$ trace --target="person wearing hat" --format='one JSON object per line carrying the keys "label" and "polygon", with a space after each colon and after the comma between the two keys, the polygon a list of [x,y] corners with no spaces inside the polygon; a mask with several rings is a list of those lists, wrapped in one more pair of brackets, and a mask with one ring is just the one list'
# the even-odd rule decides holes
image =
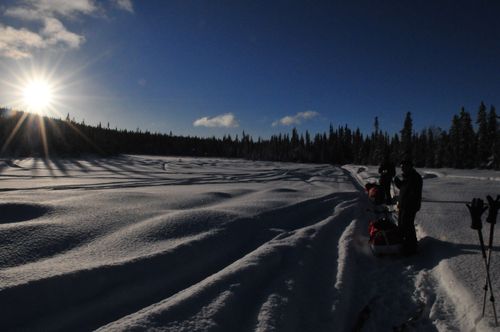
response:
{"label": "person wearing hat", "polygon": [[398,224],[403,240],[402,253],[408,255],[415,254],[417,250],[417,241],[414,223],[416,213],[420,210],[422,197],[422,187],[423,183],[422,178],[418,172],[414,169],[412,161],[409,159],[404,159],[400,164],[402,171],[402,179],[395,177],[394,182],[399,191],[399,209]]}

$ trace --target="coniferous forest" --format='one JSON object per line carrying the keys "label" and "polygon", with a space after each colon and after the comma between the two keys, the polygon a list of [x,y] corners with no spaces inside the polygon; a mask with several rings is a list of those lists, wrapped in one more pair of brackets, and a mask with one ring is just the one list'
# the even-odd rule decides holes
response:
{"label": "coniferous forest", "polygon": [[36,156],[41,158],[64,157],[73,157],[88,154],[111,155],[124,153],[137,154],[239,158],[260,160],[343,164],[347,163],[366,164],[378,164],[388,154],[396,163],[404,155],[412,157],[417,167],[489,168],[500,169],[500,140],[499,119],[494,106],[487,107],[482,101],[474,117],[463,108],[452,118],[449,130],[433,127],[417,132],[413,131],[412,114],[407,112],[401,131],[392,135],[380,129],[378,118],[374,118],[374,126],[371,134],[362,134],[359,129],[352,130],[346,126],[334,127],[330,125],[328,132],[318,133],[313,136],[308,132],[299,133],[295,127],[290,133],[274,135],[267,139],[255,139],[243,131],[242,135],[204,138],[149,132],[112,129],[101,125],[93,126],[71,120],[69,114],[64,120],[45,117],[21,111],[0,108],[0,139],[1,145],[0,156],[4,158]]}

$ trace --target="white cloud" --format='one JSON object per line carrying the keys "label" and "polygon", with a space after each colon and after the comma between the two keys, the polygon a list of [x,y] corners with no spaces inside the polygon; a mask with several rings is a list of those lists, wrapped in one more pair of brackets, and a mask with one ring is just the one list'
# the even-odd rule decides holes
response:
{"label": "white cloud", "polygon": [[23,6],[19,6],[6,9],[5,14],[9,16],[27,20],[42,20],[47,17],[51,17],[57,14],[66,17],[70,17],[81,14],[82,15],[88,15],[95,12],[99,9],[92,0],[70,0],[72,1],[64,0],[25,0]]}
{"label": "white cloud", "polygon": [[7,8],[4,13],[5,15],[23,20],[39,20],[40,18],[39,12],[37,10],[24,7],[16,7],[12,8]]}
{"label": "white cloud", "polygon": [[83,43],[85,39],[84,37],[69,31],[65,28],[61,21],[55,18],[49,18],[44,19],[44,28],[40,31],[41,35],[45,37],[46,42],[50,45],[55,45],[59,43],[65,44],[71,48],[77,48]]}
{"label": "white cloud", "polygon": [[311,119],[319,115],[319,113],[315,111],[307,111],[305,112],[300,112],[293,116],[286,116],[272,123],[272,126],[282,125],[286,126],[297,125],[301,124],[302,121]]}
{"label": "white cloud", "polygon": [[26,29],[17,29],[7,26],[0,25],[0,55],[11,58],[18,59],[30,57],[31,53],[30,53],[33,48],[43,48],[46,46],[46,42],[41,36]]}
{"label": "white cloud", "polygon": [[[18,29],[8,26],[0,25],[0,56],[17,59],[31,57],[35,50],[57,45],[74,49],[78,48],[86,41],[84,36],[67,29],[62,20],[65,19],[70,19],[80,16],[92,15],[98,13],[100,9],[96,4],[96,0],[24,0],[17,2],[20,4],[5,9],[3,14],[23,21],[28,21],[39,22],[40,27],[37,32],[22,28]],[[133,13],[133,9],[131,0],[111,0],[117,3],[119,8]]]}
{"label": "white cloud", "polygon": [[200,126],[209,127],[237,127],[240,125],[239,124],[235,117],[232,113],[228,113],[220,115],[211,118],[207,117],[205,117],[198,119],[193,122],[193,125],[196,127]]}
{"label": "white cloud", "polygon": [[30,0],[31,3],[39,9],[46,12],[51,13],[58,13],[65,16],[69,16],[79,14],[84,14],[88,15],[98,10],[93,0],[73,0],[69,1],[65,0]]}
{"label": "white cloud", "polygon": [[117,7],[121,9],[129,12],[132,13],[134,12],[133,5],[131,0],[115,0],[115,3]]}

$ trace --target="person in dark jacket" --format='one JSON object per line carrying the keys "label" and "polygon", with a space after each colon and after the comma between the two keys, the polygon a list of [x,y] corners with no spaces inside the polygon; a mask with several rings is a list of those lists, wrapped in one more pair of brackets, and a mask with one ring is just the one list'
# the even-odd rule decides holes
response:
{"label": "person in dark jacket", "polygon": [[406,159],[401,162],[401,168],[403,173],[403,177],[402,181],[399,177],[395,177],[394,181],[397,188],[399,188],[399,209],[398,226],[401,232],[403,239],[403,245],[402,250],[404,254],[410,255],[416,253],[417,247],[417,241],[414,223],[416,213],[420,210],[422,197],[422,187],[423,183],[422,178],[414,168],[411,160]]}
{"label": "person in dark jacket", "polygon": [[390,155],[386,154],[383,161],[380,166],[378,172],[380,175],[380,179],[379,181],[384,191],[385,201],[387,205],[393,204],[391,193],[391,186],[392,180],[396,174],[395,165],[390,159]]}

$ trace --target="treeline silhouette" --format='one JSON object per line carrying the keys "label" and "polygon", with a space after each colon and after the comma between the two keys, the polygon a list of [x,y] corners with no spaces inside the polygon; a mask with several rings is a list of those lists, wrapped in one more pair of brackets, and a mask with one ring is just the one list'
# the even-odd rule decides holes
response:
{"label": "treeline silhouette", "polygon": [[453,118],[448,131],[435,127],[425,129],[419,132],[413,130],[411,113],[407,112],[401,132],[391,135],[380,129],[378,118],[374,118],[374,127],[371,134],[365,135],[358,129],[352,130],[346,126],[334,127],[330,125],[328,132],[311,135],[308,131],[299,134],[295,127],[290,133],[273,135],[268,139],[254,139],[243,131],[242,135],[205,138],[168,134],[113,129],[101,125],[93,126],[71,120],[69,115],[64,119],[55,119],[0,107],[0,131],[1,145],[0,156],[5,158],[34,156],[46,158],[53,157],[73,157],[88,154],[113,155],[122,153],[140,154],[240,158],[260,160],[342,164],[348,163],[365,164],[378,164],[385,156],[389,156],[396,162],[404,155],[412,157],[417,167],[491,168],[500,169],[500,137],[497,114],[494,105],[488,109],[482,101],[476,114],[475,127],[470,113],[463,108]]}

